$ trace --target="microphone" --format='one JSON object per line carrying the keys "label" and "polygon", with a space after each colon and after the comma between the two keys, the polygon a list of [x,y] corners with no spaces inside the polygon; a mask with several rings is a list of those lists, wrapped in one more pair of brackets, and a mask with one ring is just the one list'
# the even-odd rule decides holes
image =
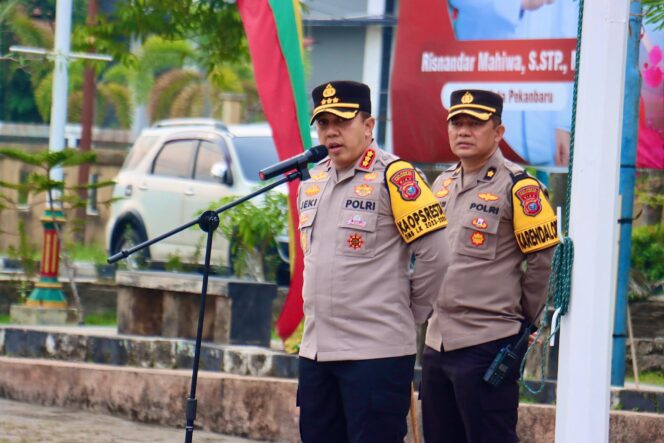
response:
{"label": "microphone", "polygon": [[259,176],[261,180],[266,180],[290,171],[294,169],[301,169],[305,167],[307,163],[312,163],[317,162],[323,159],[328,155],[327,148],[323,145],[320,145],[313,147],[303,153],[283,161],[267,167],[259,171]]}

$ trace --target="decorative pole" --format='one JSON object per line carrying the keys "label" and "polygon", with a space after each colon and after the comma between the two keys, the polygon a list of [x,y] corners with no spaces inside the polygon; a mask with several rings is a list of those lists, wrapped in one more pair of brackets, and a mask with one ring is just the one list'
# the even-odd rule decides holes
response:
{"label": "decorative pole", "polygon": [[34,289],[26,301],[26,306],[30,307],[53,308],[67,308],[67,302],[64,296],[61,283],[58,281],[59,269],[59,256],[60,244],[58,231],[61,231],[61,226],[65,221],[63,212],[59,209],[52,209],[46,209],[41,219],[44,229],[42,255],[40,270],[40,278]]}

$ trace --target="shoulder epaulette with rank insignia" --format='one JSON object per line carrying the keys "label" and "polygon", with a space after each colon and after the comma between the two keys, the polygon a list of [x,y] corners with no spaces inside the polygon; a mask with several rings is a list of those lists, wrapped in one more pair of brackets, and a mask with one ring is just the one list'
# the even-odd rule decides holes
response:
{"label": "shoulder epaulette with rank insignia", "polygon": [[415,168],[409,163],[402,160],[397,160],[388,165],[385,171],[385,184],[388,188],[394,220],[401,236],[406,243],[410,243],[426,234],[443,228],[448,225],[443,209],[424,180]]}
{"label": "shoulder epaulette with rank insignia", "polygon": [[549,248],[559,243],[557,231],[557,216],[550,205],[539,181],[522,171],[521,173],[512,174],[513,184],[511,193],[513,205],[513,226],[516,239],[521,251],[525,254]]}

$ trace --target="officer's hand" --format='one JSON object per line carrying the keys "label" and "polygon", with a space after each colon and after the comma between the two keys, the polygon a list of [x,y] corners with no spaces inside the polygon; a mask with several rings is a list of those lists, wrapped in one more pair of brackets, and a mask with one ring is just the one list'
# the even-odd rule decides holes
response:
{"label": "officer's hand", "polygon": [[[536,331],[531,334],[530,335],[528,339],[528,345],[531,346],[535,340],[537,335],[537,331]],[[542,342],[542,340],[541,339],[537,339],[537,344],[541,344]]]}

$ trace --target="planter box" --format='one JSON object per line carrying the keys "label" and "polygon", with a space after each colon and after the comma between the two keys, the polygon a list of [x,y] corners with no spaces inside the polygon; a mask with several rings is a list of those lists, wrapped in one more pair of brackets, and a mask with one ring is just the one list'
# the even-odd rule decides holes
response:
{"label": "planter box", "polygon": [[[202,276],[195,274],[141,271],[137,272],[120,271],[115,275],[118,288],[117,313],[119,333],[171,337],[188,338],[192,339],[196,337],[201,298]],[[272,303],[277,294],[276,285],[216,277],[209,277],[208,284],[202,338],[207,341],[269,347],[272,323],[271,317]]]}

